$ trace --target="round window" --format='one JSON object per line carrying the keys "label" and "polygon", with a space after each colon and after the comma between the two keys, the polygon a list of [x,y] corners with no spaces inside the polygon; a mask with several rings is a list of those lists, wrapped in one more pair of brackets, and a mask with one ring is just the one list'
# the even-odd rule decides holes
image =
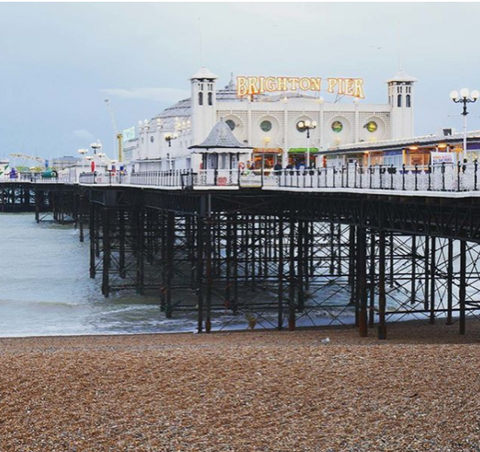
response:
{"label": "round window", "polygon": [[305,121],[302,120],[297,122],[296,127],[297,131],[302,132],[302,133],[306,131],[305,125]]}
{"label": "round window", "polygon": [[261,130],[265,132],[269,132],[272,128],[272,123],[270,121],[266,120],[265,120],[261,122],[260,126]]}
{"label": "round window", "polygon": [[373,133],[377,131],[378,127],[377,123],[374,121],[369,121],[365,126],[366,129],[371,133]]}
{"label": "round window", "polygon": [[225,121],[228,126],[229,126],[232,131],[234,130],[236,126],[233,120],[229,119]]}
{"label": "round window", "polygon": [[153,144],[154,140],[154,136],[151,136],[150,139],[150,140]]}
{"label": "round window", "polygon": [[343,124],[339,121],[334,121],[331,126],[332,130],[336,133],[340,133],[343,129]]}

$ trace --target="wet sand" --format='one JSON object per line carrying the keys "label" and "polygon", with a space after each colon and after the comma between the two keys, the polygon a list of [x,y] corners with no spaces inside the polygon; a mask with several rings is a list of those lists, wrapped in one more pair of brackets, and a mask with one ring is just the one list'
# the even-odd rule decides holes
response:
{"label": "wet sand", "polygon": [[[321,329],[290,332],[248,332],[201,335],[188,334],[0,339],[0,451],[204,451],[267,452],[398,451],[452,452],[480,451],[480,321],[468,321],[466,337],[458,336],[458,324],[446,327],[440,319],[435,326],[413,323],[391,325],[388,341],[377,341],[372,330],[369,338],[359,338],[356,329]],[[327,337],[331,338],[329,345],[320,342]]]}

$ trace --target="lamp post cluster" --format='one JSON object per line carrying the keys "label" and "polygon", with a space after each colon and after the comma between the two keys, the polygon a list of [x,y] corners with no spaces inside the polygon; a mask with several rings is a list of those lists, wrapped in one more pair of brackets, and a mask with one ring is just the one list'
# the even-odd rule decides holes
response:
{"label": "lamp post cluster", "polygon": [[476,102],[480,96],[480,92],[477,90],[473,90],[471,93],[468,88],[463,88],[459,92],[455,90],[450,93],[450,97],[454,103],[459,103],[463,104],[463,110],[461,114],[463,117],[463,160],[465,160],[467,156],[467,115],[469,114],[467,110],[467,104]]}
{"label": "lamp post cluster", "polygon": [[107,156],[105,155],[107,154],[96,152],[102,149],[102,145],[98,139],[97,141],[90,144],[90,148],[94,151],[93,152],[94,155],[86,155],[89,153],[89,149],[86,148],[78,149],[77,153],[81,156],[82,160],[82,170],[84,166],[84,161],[83,159],[90,162],[97,156],[100,158]]}
{"label": "lamp post cluster", "polygon": [[306,167],[310,169],[310,131],[315,129],[317,126],[317,122],[315,121],[306,120],[304,121],[300,121],[297,126],[298,130],[302,131],[306,131],[307,135],[308,145],[306,156]]}

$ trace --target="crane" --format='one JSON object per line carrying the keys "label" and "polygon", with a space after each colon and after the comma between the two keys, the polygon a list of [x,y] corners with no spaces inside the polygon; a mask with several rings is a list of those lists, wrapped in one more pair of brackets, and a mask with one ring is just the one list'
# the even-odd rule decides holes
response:
{"label": "crane", "polygon": [[118,132],[118,130],[114,114],[109,99],[105,99],[105,102],[107,106],[111,119],[113,128],[118,142],[118,160],[120,164],[123,160],[123,147],[122,149],[123,141],[123,137],[122,133]]}

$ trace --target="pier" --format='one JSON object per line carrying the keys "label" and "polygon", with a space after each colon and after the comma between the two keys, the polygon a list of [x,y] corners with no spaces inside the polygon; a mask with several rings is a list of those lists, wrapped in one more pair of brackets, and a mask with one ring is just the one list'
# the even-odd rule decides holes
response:
{"label": "pier", "polygon": [[355,323],[361,336],[375,334],[381,339],[387,338],[387,324],[406,319],[421,319],[432,324],[439,320],[455,325],[461,335],[466,333],[466,317],[479,309],[480,278],[477,262],[480,251],[480,220],[478,166],[476,162],[456,167],[442,165],[434,168],[359,167],[355,165],[298,171],[289,170],[260,175],[221,170],[148,172],[125,175],[81,175],[78,181],[5,181],[0,183],[2,211],[33,210],[39,222],[48,214],[57,222],[73,221],[77,225],[81,241],[88,239],[90,243],[90,278],[101,278],[101,291],[106,298],[117,290],[130,289],[158,296],[159,308],[168,319],[187,311],[196,313],[198,332],[227,329],[237,318],[244,318],[251,328],[295,329],[300,326],[329,325]]}

